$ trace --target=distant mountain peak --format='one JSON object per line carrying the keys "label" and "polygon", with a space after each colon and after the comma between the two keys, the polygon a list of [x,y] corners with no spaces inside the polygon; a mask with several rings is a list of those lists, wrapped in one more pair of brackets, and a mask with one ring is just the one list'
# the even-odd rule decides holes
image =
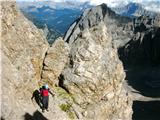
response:
{"label": "distant mountain peak", "polygon": [[140,4],[140,3],[131,2],[125,6],[115,7],[111,9],[113,10],[117,13],[124,16],[134,17],[138,17],[142,15],[146,15],[152,17],[156,15],[158,13],[155,12],[146,10],[146,9],[145,5]]}
{"label": "distant mountain peak", "polygon": [[[106,5],[108,4],[103,3],[102,4],[97,6],[90,9],[89,8],[89,12],[93,12],[91,13],[102,16],[103,18],[107,15],[110,16],[115,15],[115,13],[111,8]],[[102,15],[101,12],[100,11],[102,11]]]}
{"label": "distant mountain peak", "polygon": [[106,13],[113,13],[114,15],[114,11],[111,10],[107,5],[108,4],[104,4],[104,3],[99,6],[101,6],[103,15],[106,15]]}

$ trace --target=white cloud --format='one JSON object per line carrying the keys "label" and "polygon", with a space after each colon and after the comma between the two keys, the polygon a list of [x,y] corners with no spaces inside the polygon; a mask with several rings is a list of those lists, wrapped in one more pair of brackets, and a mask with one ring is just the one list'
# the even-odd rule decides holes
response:
{"label": "white cloud", "polygon": [[[160,3],[160,0],[87,0],[89,1],[93,4],[97,5],[103,3],[105,3],[112,6],[117,5],[126,4],[130,2],[134,2],[144,4],[148,2],[159,1]],[[81,1],[82,0],[80,0],[80,1]]]}
{"label": "white cloud", "polygon": [[106,3],[109,7],[113,7],[118,6],[126,5],[130,2],[133,2],[140,3],[145,6],[145,7],[147,10],[158,11],[160,12],[160,4],[156,4],[152,2],[155,1],[160,2],[160,0],[16,0],[19,1],[36,1],[34,2],[43,1],[47,1],[62,2],[68,1],[79,2],[89,2],[93,5],[98,5],[104,3]]}
{"label": "white cloud", "polygon": [[[103,4],[101,3],[106,3],[108,6],[113,7],[124,5],[126,5],[130,2],[134,2],[142,4],[145,8],[146,9],[151,11],[160,12],[160,5],[160,0],[88,0],[92,3],[90,4],[96,5]],[[155,2],[159,2],[158,4],[154,3]]]}
{"label": "white cloud", "polygon": [[97,5],[98,4],[104,3],[113,4],[111,3],[116,4],[118,4],[124,2],[124,3],[133,2],[142,3],[152,1],[160,1],[160,0],[16,0],[19,1],[38,1],[36,2],[41,1],[50,1],[59,2],[72,1],[82,2],[86,2],[87,1]]}
{"label": "white cloud", "polygon": [[121,4],[127,4],[129,2],[126,0],[90,0],[91,4],[98,5],[104,3],[105,3],[109,6],[113,7],[118,5]]}

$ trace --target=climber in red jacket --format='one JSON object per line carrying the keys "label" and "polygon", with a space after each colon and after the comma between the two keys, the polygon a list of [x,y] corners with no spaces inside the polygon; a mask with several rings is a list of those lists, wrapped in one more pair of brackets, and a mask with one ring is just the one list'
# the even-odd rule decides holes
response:
{"label": "climber in red jacket", "polygon": [[40,92],[42,99],[42,111],[43,113],[46,108],[46,111],[50,111],[48,110],[49,98],[49,92],[53,97],[54,95],[50,90],[47,84],[44,85],[44,87],[43,85],[41,89],[40,87]]}

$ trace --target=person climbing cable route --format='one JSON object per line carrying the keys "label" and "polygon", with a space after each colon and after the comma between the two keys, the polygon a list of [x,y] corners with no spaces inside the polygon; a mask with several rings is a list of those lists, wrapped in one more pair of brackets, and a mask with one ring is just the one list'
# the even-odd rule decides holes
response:
{"label": "person climbing cable route", "polygon": [[45,83],[44,87],[43,85],[41,89],[40,87],[40,94],[42,98],[42,102],[41,100],[42,104],[42,112],[46,111],[44,110],[49,111],[48,109],[49,99],[49,92],[53,97],[54,95],[50,90],[47,83],[46,85]]}

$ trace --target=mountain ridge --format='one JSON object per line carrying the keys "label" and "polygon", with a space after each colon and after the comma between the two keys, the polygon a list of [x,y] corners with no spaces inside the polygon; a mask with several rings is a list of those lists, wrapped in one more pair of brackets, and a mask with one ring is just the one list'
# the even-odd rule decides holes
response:
{"label": "mountain ridge", "polygon": [[118,13],[119,14],[124,16],[133,17],[138,17],[143,15],[153,17],[157,15],[158,13],[159,12],[148,11],[144,8],[146,7],[138,3],[130,2],[132,3],[130,3],[125,6],[112,8],[112,9]]}
{"label": "mountain ridge", "polygon": [[[90,5],[90,3],[88,2],[75,2],[71,1],[63,2],[43,1],[40,2],[18,2],[19,9],[20,8],[23,12],[24,14],[28,14],[28,16],[32,16],[36,21],[40,21],[41,25],[42,23],[44,27],[45,23],[46,24],[50,32],[47,38],[50,42],[51,41],[50,43],[60,36],[64,36],[68,29],[71,24],[78,18],[79,18],[84,10],[84,9],[88,9],[94,6],[95,5]],[[158,13],[147,11],[145,7],[147,5],[142,5],[138,3],[136,3],[130,2],[129,4],[115,7],[114,8],[112,7],[110,8],[121,15],[128,17],[132,17],[133,18],[138,17],[142,15],[147,15],[153,18],[153,17],[157,15]],[[53,35],[50,34],[54,33],[53,34]]]}
{"label": "mountain ridge", "polygon": [[[124,41],[128,42],[129,37],[125,36],[127,38],[122,37],[124,36],[123,34],[128,34],[130,36],[131,33],[127,33],[127,31],[123,33],[124,29],[122,28],[130,29],[129,27],[132,21],[132,19],[128,17],[121,17],[121,16],[117,14],[109,8],[106,4],[102,4],[102,5],[97,6],[93,8],[86,10],[81,17],[81,19],[72,24],[76,26],[73,27],[73,26],[68,30],[64,38],[65,41],[69,42],[69,44],[73,42],[76,38],[78,35],[80,30],[83,30],[83,28],[88,28],[98,24],[98,23],[103,21],[108,26],[106,26],[110,28],[109,24],[111,24],[112,25],[114,22],[115,26],[111,26],[111,28],[109,32],[115,40],[115,41],[119,42],[118,39],[124,38]],[[121,32],[119,37],[116,35],[115,30],[118,32]],[[70,36],[71,33],[72,35],[72,38],[68,37]],[[121,43],[117,43],[117,45],[119,46],[118,44],[122,44]],[[129,29],[128,32],[130,32]],[[72,31],[74,32],[72,33],[71,31]],[[130,24],[125,24],[128,23]],[[116,29],[113,29],[114,28]],[[122,36],[121,35],[122,33]],[[74,31],[73,30],[74,29]]]}

